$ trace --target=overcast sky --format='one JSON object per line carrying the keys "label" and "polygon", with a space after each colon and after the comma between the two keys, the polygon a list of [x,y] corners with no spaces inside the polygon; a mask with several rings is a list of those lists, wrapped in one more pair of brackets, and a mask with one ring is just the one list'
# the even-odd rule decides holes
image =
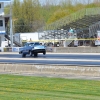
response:
{"label": "overcast sky", "polygon": [[[60,1],[67,1],[65,0],[39,0],[42,5],[44,5],[46,1],[50,1],[48,2],[55,4],[59,4]],[[72,2],[78,1],[76,2],[86,3],[94,1],[92,0],[72,0]],[[22,1],[24,0],[19,0]],[[12,1],[14,0],[10,0]]]}
{"label": "overcast sky", "polygon": [[[45,4],[45,1],[48,1],[46,0],[39,0],[41,4]],[[58,4],[60,0],[48,0],[50,1],[56,2]],[[19,0],[22,1],[24,0]]]}

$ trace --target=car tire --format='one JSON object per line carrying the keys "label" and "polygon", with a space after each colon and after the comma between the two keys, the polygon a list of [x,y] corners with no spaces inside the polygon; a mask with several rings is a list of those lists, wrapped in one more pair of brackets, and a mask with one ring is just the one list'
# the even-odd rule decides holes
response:
{"label": "car tire", "polygon": [[43,55],[47,54],[45,53],[47,52],[43,52]]}
{"label": "car tire", "polygon": [[22,57],[26,57],[26,54],[24,53],[22,53]]}
{"label": "car tire", "polygon": [[29,51],[29,55],[32,56],[33,56],[33,55],[32,51]]}
{"label": "car tire", "polygon": [[38,55],[38,53],[34,53],[34,57],[37,57]]}

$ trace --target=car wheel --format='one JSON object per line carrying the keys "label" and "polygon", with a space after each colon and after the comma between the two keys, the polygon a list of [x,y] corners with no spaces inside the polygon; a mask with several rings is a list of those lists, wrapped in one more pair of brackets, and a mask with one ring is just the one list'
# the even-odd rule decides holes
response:
{"label": "car wheel", "polygon": [[47,54],[45,53],[47,52],[43,52],[43,55]]}
{"label": "car wheel", "polygon": [[29,55],[32,56],[34,54],[30,51],[29,50]]}
{"label": "car wheel", "polygon": [[22,57],[26,57],[26,54],[24,53],[22,53]]}
{"label": "car wheel", "polygon": [[34,53],[34,57],[37,57],[38,55],[38,53]]}
{"label": "car wheel", "polygon": [[19,51],[19,54],[22,54],[22,51]]}

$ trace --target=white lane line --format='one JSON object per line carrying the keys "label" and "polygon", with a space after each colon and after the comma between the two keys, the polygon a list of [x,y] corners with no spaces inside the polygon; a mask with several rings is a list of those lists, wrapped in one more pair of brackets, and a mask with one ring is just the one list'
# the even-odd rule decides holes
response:
{"label": "white lane line", "polygon": [[[61,53],[49,52],[45,53],[48,54],[58,54],[56,55],[61,54],[67,54],[72,55],[70,54],[75,55],[73,54],[77,55],[75,54],[80,55],[100,55],[100,53],[70,53],[72,52],[66,53]],[[16,54],[20,55],[19,52],[0,52],[0,54]]]}
{"label": "white lane line", "polygon": [[2,60],[34,60],[32,61],[36,60],[34,61],[39,60],[45,61],[43,60],[50,61],[82,61],[89,62],[87,61],[92,62],[100,62],[100,60],[94,60],[82,59],[53,59],[41,58],[2,58],[4,57],[0,58]]}

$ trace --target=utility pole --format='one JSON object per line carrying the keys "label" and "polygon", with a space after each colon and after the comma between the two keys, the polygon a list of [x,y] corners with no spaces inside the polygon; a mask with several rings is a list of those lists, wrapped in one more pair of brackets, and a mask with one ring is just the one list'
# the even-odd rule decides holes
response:
{"label": "utility pole", "polygon": [[10,35],[11,47],[13,47],[13,28],[12,25],[13,27],[12,22],[12,4],[10,0]]}

